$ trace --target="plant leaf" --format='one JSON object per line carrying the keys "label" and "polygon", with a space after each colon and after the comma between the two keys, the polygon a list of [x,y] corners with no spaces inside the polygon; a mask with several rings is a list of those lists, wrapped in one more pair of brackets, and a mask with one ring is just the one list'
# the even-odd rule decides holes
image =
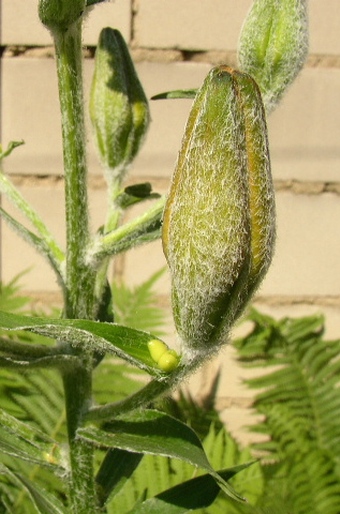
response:
{"label": "plant leaf", "polygon": [[154,283],[166,272],[164,267],[155,273],[146,281],[132,288],[129,287],[123,283],[113,283],[112,288],[115,320],[118,324],[125,325],[138,330],[147,330],[160,337],[165,334],[159,328],[165,324],[165,316],[164,309],[159,307],[159,299],[157,295],[153,290]]}
{"label": "plant leaf", "polygon": [[26,423],[20,421],[1,410],[0,411],[0,447],[1,451],[9,455],[37,464],[50,468],[57,474],[61,474],[65,471],[61,467],[53,463],[48,457],[51,453],[56,454],[57,444],[54,440],[48,437],[41,432]]}
{"label": "plant leaf", "polygon": [[[210,474],[206,474],[182,483],[167,490],[154,497],[147,500],[142,503],[138,503],[128,514],[183,514],[190,511],[210,506],[216,498],[220,490],[215,479]],[[239,466],[234,468],[219,471],[218,474],[222,479],[227,481],[246,466]]]}
{"label": "plant leaf", "polygon": [[2,146],[0,144],[0,161],[4,158],[10,155],[15,148],[24,144],[26,143],[22,140],[20,141],[10,141],[8,145],[6,150],[2,150]]}
{"label": "plant leaf", "polygon": [[25,477],[18,474],[17,477],[22,483],[29,494],[33,502],[38,510],[43,514],[66,514],[66,509],[59,501],[56,497],[45,490],[42,489],[34,483],[33,483]]}
{"label": "plant leaf", "polygon": [[0,206],[0,215],[8,224],[12,229],[20,235],[23,239],[34,247],[36,251],[46,258],[49,262],[56,273],[60,279],[62,279],[60,267],[60,262],[57,261],[51,250],[51,248],[44,238],[38,236],[28,229],[21,223],[19,222],[3,209]]}
{"label": "plant leaf", "polygon": [[51,319],[23,316],[2,312],[0,312],[0,326],[5,329],[12,330],[24,330],[55,339],[64,340],[75,347],[84,349],[84,351],[95,351],[101,354],[110,353],[119,357],[155,376],[164,376],[164,372],[160,371],[152,359],[148,347],[148,342],[154,338],[151,334],[138,330],[112,323],[101,323],[93,321],[85,320]]}
{"label": "plant leaf", "polygon": [[[254,407],[261,416],[261,421],[251,427],[251,431],[266,435],[265,441],[252,444],[257,451],[265,452],[271,464],[264,467],[273,470],[264,488],[264,506],[273,506],[277,498],[292,512],[301,513],[306,512],[336,514],[340,513],[340,454],[339,450],[340,434],[340,398],[339,394],[340,378],[340,340],[330,341],[323,341],[324,321],[322,316],[312,316],[298,319],[284,318],[278,321],[252,310],[250,318],[254,324],[252,332],[237,343],[241,362],[251,362],[252,367],[266,367],[266,373],[248,380],[247,384],[252,388],[261,390],[255,397]],[[276,493],[269,497],[268,492],[274,489]]]}
{"label": "plant leaf", "polygon": [[198,90],[196,89],[187,89],[185,90],[176,90],[160,93],[151,97],[152,100],[167,99],[194,99]]}
{"label": "plant leaf", "polygon": [[14,472],[0,463],[0,475],[2,474],[6,476],[17,486],[21,485],[27,491],[32,502],[40,514],[66,514],[67,511],[57,497],[42,489],[30,480],[18,473]]}
{"label": "plant leaf", "polygon": [[135,453],[116,448],[110,448],[107,452],[98,472],[96,478],[96,483],[98,487],[99,495],[99,502],[102,507],[105,503],[113,491],[116,495],[130,477],[139,464],[143,456],[141,453]]}
{"label": "plant leaf", "polygon": [[134,452],[165,456],[183,460],[208,472],[214,479],[222,490],[231,497],[238,500],[243,500],[211,466],[206,456],[200,441],[195,433],[185,424],[161,412],[154,410],[145,410],[141,412],[133,412],[105,425],[105,431],[94,426],[78,429],[78,436],[99,446],[110,448],[118,448]]}

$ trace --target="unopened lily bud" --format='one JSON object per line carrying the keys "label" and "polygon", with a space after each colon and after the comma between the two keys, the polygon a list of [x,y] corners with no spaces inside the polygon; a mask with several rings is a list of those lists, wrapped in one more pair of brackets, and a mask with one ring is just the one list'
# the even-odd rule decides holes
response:
{"label": "unopened lily bud", "polygon": [[190,113],[164,213],[163,228],[163,249],[169,265],[172,284],[172,300],[175,323],[186,353],[195,350],[210,352],[225,341],[226,334],[258,285],[270,263],[274,238],[274,199],[270,171],[265,115],[259,91],[253,79],[226,66],[220,66],[211,70],[197,94]]}
{"label": "unopened lily bud", "polygon": [[90,116],[94,131],[95,141],[101,160],[107,171],[107,177],[109,181],[122,176],[128,165],[133,159],[137,153],[143,140],[149,124],[149,109],[147,99],[138,77],[125,42],[119,31],[111,28],[105,28],[101,32],[95,58],[95,70],[92,84],[90,100]]}
{"label": "unopened lily bud", "polygon": [[246,18],[241,32],[239,44],[239,64],[242,71],[251,74],[259,85],[267,112],[272,111],[278,103],[287,88],[293,81],[301,69],[307,56],[308,46],[307,0],[255,0]]}
{"label": "unopened lily bud", "polygon": [[81,17],[86,7],[86,0],[40,0],[39,2],[38,11],[41,22],[53,32],[57,31],[60,32],[64,32],[75,22]]}

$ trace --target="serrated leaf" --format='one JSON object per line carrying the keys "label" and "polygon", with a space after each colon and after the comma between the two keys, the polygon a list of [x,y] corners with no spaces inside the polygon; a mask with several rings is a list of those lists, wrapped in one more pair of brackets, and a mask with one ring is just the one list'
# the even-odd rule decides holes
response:
{"label": "serrated leaf", "polygon": [[10,330],[24,330],[55,339],[66,341],[75,347],[84,349],[84,351],[95,351],[102,354],[111,353],[123,359],[153,375],[158,376],[162,376],[165,374],[160,371],[151,357],[148,348],[148,342],[154,338],[151,334],[124,326],[112,323],[107,323],[84,320],[50,319],[17,315],[4,312],[0,312],[0,326],[5,329]]}
{"label": "serrated leaf", "polygon": [[200,441],[192,429],[183,423],[161,412],[153,410],[147,410],[140,412],[134,412],[105,425],[105,431],[94,426],[78,429],[78,436],[101,447],[118,448],[132,452],[159,455],[179,459],[206,470],[214,479],[225,493],[236,500],[243,500],[211,466],[206,456]]}

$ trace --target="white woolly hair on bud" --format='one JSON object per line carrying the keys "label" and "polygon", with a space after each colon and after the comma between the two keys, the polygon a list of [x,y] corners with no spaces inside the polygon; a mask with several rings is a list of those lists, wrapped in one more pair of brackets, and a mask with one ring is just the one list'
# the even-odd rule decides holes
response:
{"label": "white woolly hair on bud", "polygon": [[196,97],[187,124],[164,213],[163,226],[163,249],[169,265],[172,283],[172,301],[175,323],[182,343],[184,358],[190,360],[200,352],[207,355],[213,353],[226,341],[230,328],[242,311],[264,276],[271,261],[275,236],[275,215],[273,186],[270,172],[269,153],[264,110],[259,90],[251,76],[221,65],[211,70]]}
{"label": "white woolly hair on bud", "polygon": [[308,23],[307,0],[254,0],[240,33],[238,53],[239,66],[241,70],[253,76],[260,88],[267,113],[271,112],[277,106],[286,90],[294,80],[302,68],[308,55]]}

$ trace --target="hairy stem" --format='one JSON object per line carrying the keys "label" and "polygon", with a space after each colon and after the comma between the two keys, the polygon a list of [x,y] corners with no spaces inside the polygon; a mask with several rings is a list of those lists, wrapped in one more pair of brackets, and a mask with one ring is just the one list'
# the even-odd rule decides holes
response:
{"label": "hairy stem", "polygon": [[69,441],[69,454],[71,470],[70,475],[70,497],[73,514],[88,514],[97,512],[97,503],[94,482],[93,455],[93,447],[86,443],[77,437],[77,429],[82,423],[83,414],[87,409],[91,398],[92,380],[92,371],[91,364],[88,358],[83,358],[79,360],[79,366],[73,367],[72,370],[63,374],[63,380],[65,393],[68,435]]}
{"label": "hairy stem", "polygon": [[202,355],[198,354],[189,362],[184,366],[180,366],[176,369],[166,378],[162,380],[154,379],[145,386],[127,398],[121,401],[100,406],[92,407],[85,415],[86,421],[105,422],[125,413],[136,409],[148,407],[156,399],[170,391],[186,377],[195,371],[202,363],[208,354]]}
{"label": "hairy stem", "polygon": [[[65,32],[54,33],[61,113],[65,185],[66,219],[66,290],[64,300],[64,316],[73,319],[80,318],[91,319],[93,315],[95,272],[85,264],[84,252],[90,238],[88,209],[86,147],[82,75],[81,18]],[[83,415],[90,405],[92,393],[92,356],[84,351],[75,351],[66,340],[59,344],[65,347],[72,353],[78,355],[78,364],[69,369],[65,369],[63,373],[69,446],[70,474],[69,488],[72,514],[85,514],[98,512],[94,483],[93,460],[93,448],[77,438],[77,430],[83,422]]]}
{"label": "hairy stem", "polygon": [[67,251],[66,258],[66,280],[65,315],[69,318],[92,318],[94,272],[84,263],[84,251],[89,239],[89,225],[87,187],[87,171],[82,74],[81,19],[71,26],[66,33],[58,34],[55,38],[55,42],[62,124],[63,153],[64,161],[65,185]]}

